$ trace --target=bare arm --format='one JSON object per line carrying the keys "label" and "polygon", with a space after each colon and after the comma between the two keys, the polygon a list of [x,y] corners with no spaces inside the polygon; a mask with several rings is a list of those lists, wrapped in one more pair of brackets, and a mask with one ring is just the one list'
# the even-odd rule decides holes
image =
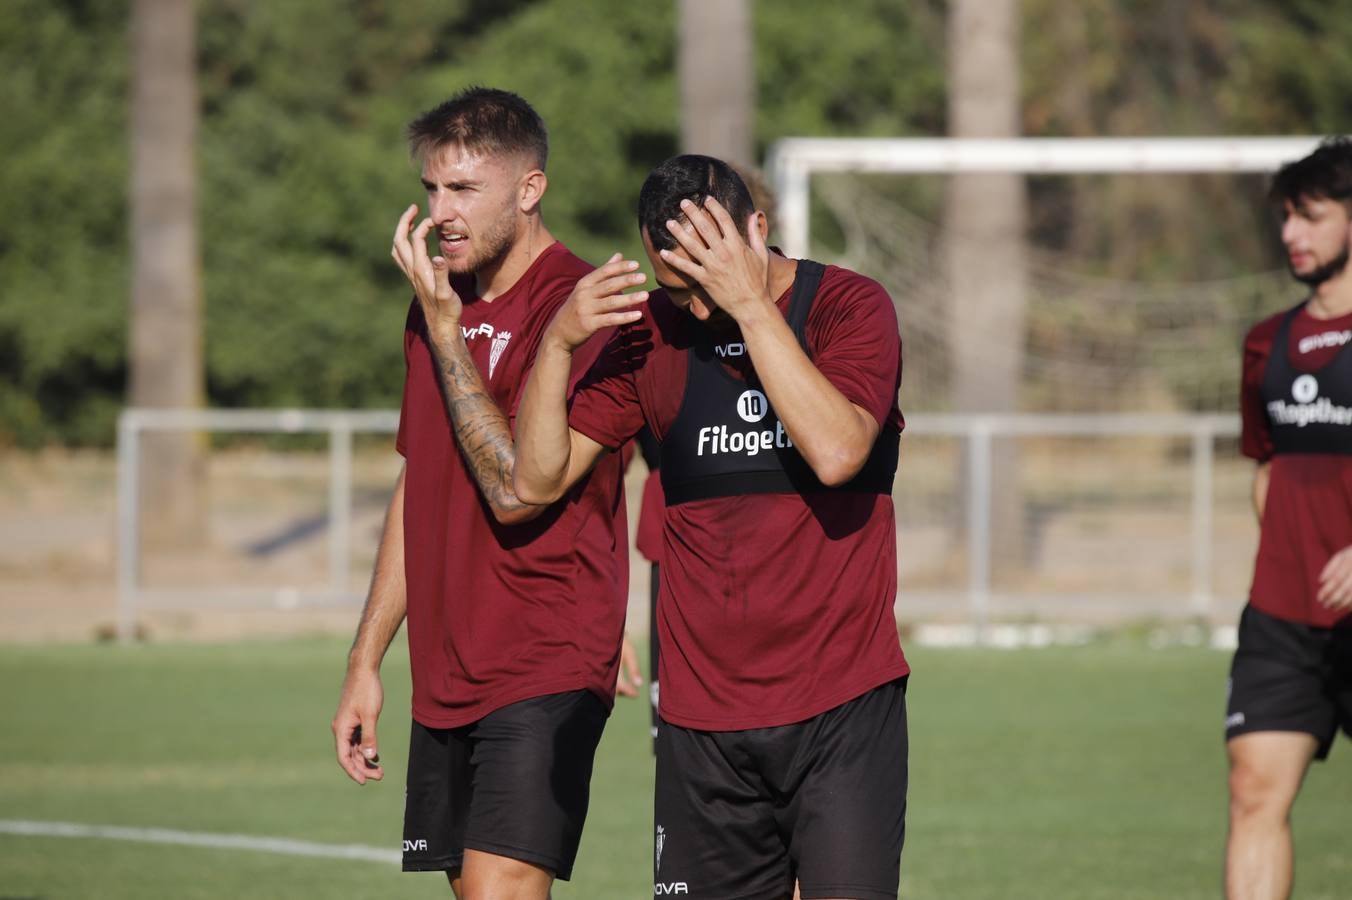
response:
{"label": "bare arm", "polygon": [[468,351],[460,325],[462,303],[449,283],[449,270],[443,257],[428,258],[425,239],[433,224],[430,218],[411,228],[417,205],[411,205],[401,216],[394,235],[392,255],[412,285],[424,315],[451,425],[465,463],[496,519],[501,524],[521,523],[537,517],[547,507],[521,502],[513,490],[514,451],[510,423],[486,389],[481,376]]}
{"label": "bare arm", "polygon": [[1262,523],[1270,476],[1270,462],[1264,462],[1258,464],[1255,470],[1252,488],[1252,502],[1258,522]]}
{"label": "bare arm", "polygon": [[376,725],[384,700],[379,671],[385,654],[406,615],[407,599],[404,560],[403,501],[406,470],[401,470],[387,512],[368,595],[353,644],[349,652],[347,669],[338,707],[332,722],[336,753],[341,767],[360,785],[368,779],[379,780],[384,776],[379,761]]}
{"label": "bare arm", "polygon": [[436,360],[446,406],[458,446],[469,470],[498,522],[504,524],[525,522],[538,516],[547,508],[547,504],[526,503],[518,497],[513,486],[515,452],[510,422],[487,391],[477,367],[471,359],[457,320],[452,332],[439,331],[433,338],[433,354]]}
{"label": "bare arm", "polygon": [[686,200],[682,205],[688,223],[670,223],[669,230],[689,257],[662,250],[663,261],[699,283],[714,302],[737,322],[769,401],[801,455],[824,485],[841,485],[855,476],[866,462],[880,429],[872,415],[846,398],[810,361],[768,291],[769,253],[756,215],[748,222],[745,237],[720,204],[710,196],[703,209]]}
{"label": "bare arm", "polygon": [[605,448],[587,436],[568,427],[567,401],[574,351],[602,329],[639,320],[641,312],[632,308],[647,298],[647,292],[622,293],[624,288],[639,285],[646,277],[636,271],[638,263],[622,259],[616,254],[603,266],[580,279],[572,295],[555,316],[542,341],[518,411],[514,484],[517,496],[531,503],[550,503],[562,496],[597,462]]}
{"label": "bare arm", "polygon": [[844,484],[855,476],[867,460],[879,432],[879,425],[871,414],[849,401],[811,362],[778,309],[771,302],[768,309],[758,309],[739,322],[746,345],[768,399],[800,453],[823,484],[830,486]]}

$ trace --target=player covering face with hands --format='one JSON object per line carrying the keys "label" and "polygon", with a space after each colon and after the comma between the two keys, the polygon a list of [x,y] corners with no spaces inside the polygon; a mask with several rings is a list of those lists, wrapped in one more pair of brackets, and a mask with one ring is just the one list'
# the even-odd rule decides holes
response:
{"label": "player covering face with hands", "polygon": [[[766,222],[740,178],[721,160],[692,155],[669,159],[650,174],[639,197],[639,229],[657,289],[646,291],[635,261],[615,257],[591,278],[583,278],[542,341],[518,416],[515,486],[522,500],[541,504],[567,492],[578,472],[646,426],[661,442],[659,471],[666,500],[658,625],[661,647],[653,896],[789,898],[796,882],[807,899],[895,897],[904,832],[907,745],[904,660],[892,611],[896,587],[895,517],[890,498],[902,421],[897,401],[902,353],[892,301],[877,283],[848,270],[786,257],[766,245]],[[618,328],[584,381],[568,394],[572,357],[600,340],[598,330]]]}

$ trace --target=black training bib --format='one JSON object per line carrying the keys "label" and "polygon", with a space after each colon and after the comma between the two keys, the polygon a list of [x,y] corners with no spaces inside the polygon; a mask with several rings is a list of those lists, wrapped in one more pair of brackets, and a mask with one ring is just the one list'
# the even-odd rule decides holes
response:
{"label": "black training bib", "polygon": [[[743,342],[722,340],[708,328],[700,328],[687,353],[688,367],[684,394],[678,414],[662,439],[660,473],[667,503],[673,505],[692,500],[763,493],[812,493],[833,490],[890,494],[898,460],[899,430],[883,427],[862,470],[850,482],[835,489],[824,486],[798,452],[768,400],[754,369],[749,369],[745,381],[725,368],[722,362],[747,355]],[[805,324],[825,267],[818,262],[799,260],[787,320],[804,351],[808,352]]]}
{"label": "black training bib", "polygon": [[1263,380],[1261,393],[1269,422],[1274,454],[1352,454],[1352,359],[1351,344],[1345,346],[1328,365],[1313,373],[1300,372],[1291,365],[1289,358],[1289,334],[1292,322],[1303,308],[1303,303],[1285,315],[1274,338]]}

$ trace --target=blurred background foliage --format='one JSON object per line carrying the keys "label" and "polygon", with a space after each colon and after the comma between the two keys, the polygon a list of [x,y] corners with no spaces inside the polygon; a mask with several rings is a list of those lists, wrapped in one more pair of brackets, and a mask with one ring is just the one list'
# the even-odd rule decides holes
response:
{"label": "blurred background foliage", "polygon": [[[208,402],[215,406],[396,407],[403,376],[400,338],[408,291],[388,255],[389,235],[403,206],[422,197],[401,133],[407,120],[471,82],[518,90],[540,110],[552,130],[546,221],[581,256],[598,262],[615,249],[638,253],[632,210],[638,186],[650,167],[678,149],[674,5],[613,0],[433,0],[256,3],[239,0],[199,0],[198,9],[200,216],[205,300]],[[123,0],[8,0],[0,12],[0,372],[0,446],[109,445],[125,386],[128,292],[128,3]],[[1352,93],[1352,1],[1023,0],[1022,65],[1025,134],[1119,136],[1320,133],[1348,130]],[[781,0],[755,7],[758,154],[781,136],[941,135],[945,132],[944,5],[936,0],[858,0],[847,5]],[[1091,256],[1112,277],[1215,277],[1277,265],[1259,188],[1238,195],[1233,180],[1197,181],[1207,203],[1184,202],[1166,180],[1137,179],[1089,190],[1071,178],[1034,182],[1033,242]]]}

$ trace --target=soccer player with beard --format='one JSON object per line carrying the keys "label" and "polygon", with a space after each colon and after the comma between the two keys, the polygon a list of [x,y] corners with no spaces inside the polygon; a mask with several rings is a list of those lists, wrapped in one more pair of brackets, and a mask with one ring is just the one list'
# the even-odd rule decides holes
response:
{"label": "soccer player with beard", "polygon": [[[406,616],[413,688],[404,834],[404,870],[447,872],[456,897],[544,899],[554,878],[569,879],[586,813],[594,754],[615,693],[627,594],[627,545],[619,454],[602,456],[557,503],[523,503],[513,491],[512,415],[541,337],[554,314],[591,268],[554,239],[541,217],[548,140],[543,122],[526,102],[512,93],[472,87],[410,123],[408,136],[427,196],[428,216],[415,224],[416,204],[404,211],[394,233],[392,254],[414,290],[404,336],[406,376],[396,448],[406,458],[388,510],[371,585],[332,725],[339,763],[358,784],[382,778],[375,726],[383,703],[379,664]],[[440,253],[429,257],[425,240],[435,232]],[[602,273],[633,277],[614,261]],[[592,361],[584,352],[576,361],[579,375]]]}
{"label": "soccer player with beard", "polygon": [[1291,895],[1293,863],[1290,811],[1311,761],[1326,758],[1339,729],[1352,735],[1352,346],[1352,272],[1348,265],[1352,242],[1352,139],[1327,139],[1310,155],[1278,170],[1269,193],[1281,210],[1281,236],[1292,275],[1310,288],[1308,296],[1297,305],[1254,326],[1244,341],[1242,388],[1242,451],[1257,462],[1252,498],[1261,527],[1250,598],[1239,625],[1239,645],[1232,664],[1226,722],[1230,804],[1225,881],[1228,900],[1268,900]]}
{"label": "soccer player with beard", "polygon": [[[897,569],[895,515],[890,498],[902,421],[897,404],[902,352],[893,303],[878,283],[845,269],[785,257],[765,246],[766,222],[743,181],[726,163],[703,155],[669,159],[651,172],[638,195],[640,233],[659,288],[643,311],[646,294],[616,279],[584,278],[545,335],[521,404],[514,483],[521,498],[544,503],[569,490],[575,473],[607,449],[620,447],[646,425],[661,442],[660,472],[665,498],[659,627],[661,652],[656,788],[655,896],[789,900],[797,880],[803,898],[895,899],[904,833],[907,776],[906,675],[894,614]],[[625,325],[568,402],[570,373],[598,330]]]}

